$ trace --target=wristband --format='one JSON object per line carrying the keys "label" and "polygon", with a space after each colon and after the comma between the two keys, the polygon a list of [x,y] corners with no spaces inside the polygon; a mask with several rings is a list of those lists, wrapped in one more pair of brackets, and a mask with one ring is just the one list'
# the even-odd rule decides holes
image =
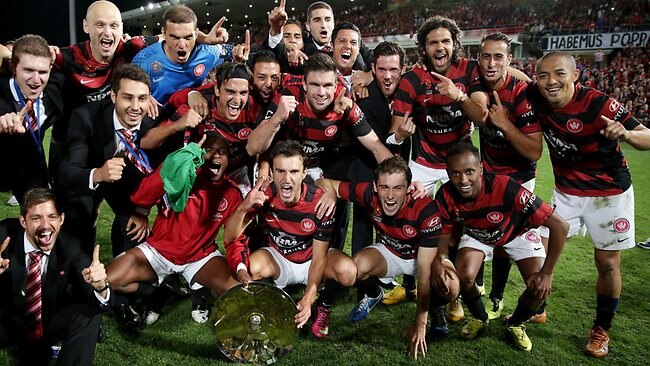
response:
{"label": "wristband", "polygon": [[104,287],[100,289],[94,289],[94,291],[98,293],[102,293],[103,292],[109,288],[109,283],[108,279],[105,279],[104,283]]}
{"label": "wristband", "polygon": [[395,137],[395,133],[393,133],[389,135],[386,140],[386,143],[392,145],[401,145],[403,142],[404,141],[398,142]]}
{"label": "wristband", "polygon": [[457,98],[456,97],[456,102],[460,102],[461,103],[465,102],[468,98],[467,94],[462,91],[460,91],[460,92]]}

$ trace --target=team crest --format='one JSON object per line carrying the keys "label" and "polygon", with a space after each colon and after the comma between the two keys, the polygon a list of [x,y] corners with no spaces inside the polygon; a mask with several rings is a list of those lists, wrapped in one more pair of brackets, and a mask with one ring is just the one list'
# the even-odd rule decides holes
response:
{"label": "team crest", "polygon": [[416,229],[409,225],[404,225],[402,229],[404,235],[407,237],[411,238],[416,236]]}
{"label": "team crest", "polygon": [[495,211],[488,213],[487,218],[488,221],[493,224],[497,224],[503,221],[504,217],[504,216],[502,213]]}
{"label": "team crest", "polygon": [[315,222],[310,219],[306,218],[302,220],[300,224],[302,230],[308,233],[311,233],[315,231],[316,227]]}
{"label": "team crest", "polygon": [[610,103],[608,106],[609,111],[613,113],[617,111],[620,107],[621,106],[619,102],[616,100],[611,98]]}
{"label": "team crest", "polygon": [[613,224],[614,230],[619,233],[623,233],[627,232],[630,228],[630,224],[628,220],[624,218],[620,218],[616,220],[615,220]]}
{"label": "team crest", "polygon": [[252,131],[250,128],[244,128],[239,131],[237,135],[240,140],[246,140]]}
{"label": "team crest", "polygon": [[90,72],[94,71],[95,68],[94,67],[92,64],[86,64],[84,65],[84,69],[86,72]]}
{"label": "team crest", "polygon": [[527,241],[531,242],[532,243],[539,243],[541,242],[541,238],[540,237],[536,232],[532,231],[526,233],[525,237]]}
{"label": "team crest", "polygon": [[225,197],[221,199],[218,205],[217,209],[219,212],[223,212],[224,211],[228,208],[229,204],[226,198]]}
{"label": "team crest", "polygon": [[327,137],[331,137],[335,135],[337,131],[337,127],[336,125],[332,125],[328,127],[327,127],[324,132]]}
{"label": "team crest", "polygon": [[162,68],[162,66],[160,62],[156,61],[151,64],[151,68],[153,72],[159,72]]}
{"label": "team crest", "polygon": [[577,133],[581,132],[583,128],[583,124],[580,120],[573,118],[569,119],[566,125],[567,130],[572,133]]}
{"label": "team crest", "polygon": [[201,76],[204,72],[205,70],[205,66],[204,64],[200,64],[196,66],[193,71],[194,75],[197,77]]}

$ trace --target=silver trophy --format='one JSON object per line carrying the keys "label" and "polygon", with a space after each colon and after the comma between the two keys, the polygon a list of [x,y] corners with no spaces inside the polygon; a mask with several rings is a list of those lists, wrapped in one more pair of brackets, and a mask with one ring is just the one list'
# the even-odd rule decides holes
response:
{"label": "silver trophy", "polygon": [[290,351],[298,333],[294,319],[296,312],[296,304],[284,291],[270,284],[259,282],[250,282],[247,287],[240,285],[234,287],[222,294],[216,302],[213,310],[215,333],[217,340],[217,346],[224,356],[237,363],[271,364]]}

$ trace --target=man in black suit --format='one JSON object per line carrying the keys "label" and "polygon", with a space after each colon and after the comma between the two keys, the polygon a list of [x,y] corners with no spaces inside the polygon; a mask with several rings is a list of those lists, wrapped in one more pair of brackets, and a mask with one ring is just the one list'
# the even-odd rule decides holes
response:
{"label": "man in black suit", "polygon": [[74,229],[89,253],[95,240],[95,226],[100,203],[104,198],[115,213],[111,235],[114,257],[145,239],[149,230],[148,223],[145,215],[137,213],[129,198],[130,193],[135,189],[142,178],[152,172],[146,154],[139,146],[140,138],[153,124],[153,120],[145,116],[149,104],[150,84],[149,76],[137,65],[125,64],[118,68],[114,75],[110,100],[92,103],[79,108],[72,113],[64,155],[61,161],[59,183],[65,199],[64,211],[73,225],[67,226],[66,230]]}
{"label": "man in black suit", "polygon": [[48,186],[48,174],[43,146],[43,138],[47,129],[61,119],[63,111],[63,104],[60,89],[61,83],[50,79],[51,56],[46,40],[36,35],[26,35],[16,40],[11,60],[12,78],[0,78],[0,156],[0,169],[5,172],[0,182],[0,191],[10,190],[20,203],[25,192],[31,188]]}
{"label": "man in black suit", "polygon": [[49,360],[52,345],[63,341],[56,365],[92,365],[102,311],[109,306],[110,292],[104,267],[99,260],[99,246],[95,248],[92,261],[81,253],[79,242],[60,233],[60,228],[64,221],[64,215],[57,206],[54,194],[45,188],[35,188],[25,194],[19,219],[4,219],[0,223],[0,291],[3,299],[0,303],[0,346],[18,345],[18,365],[46,365]]}

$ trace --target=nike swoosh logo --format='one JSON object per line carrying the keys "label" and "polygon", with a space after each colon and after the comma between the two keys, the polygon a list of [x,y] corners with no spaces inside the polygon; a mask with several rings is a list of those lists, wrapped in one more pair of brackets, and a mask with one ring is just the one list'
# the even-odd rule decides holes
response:
{"label": "nike swoosh logo", "polygon": [[80,80],[80,82],[83,86],[84,85],[93,81],[94,80],[89,79],[91,80]]}
{"label": "nike swoosh logo", "polygon": [[426,103],[432,99],[433,98],[428,98],[424,99],[423,103]]}
{"label": "nike swoosh logo", "polygon": [[623,242],[629,239],[629,237],[625,237],[627,238],[619,239],[617,240],[619,244],[620,243]]}
{"label": "nike swoosh logo", "polygon": [[157,78],[154,78],[152,81],[155,83],[159,82],[159,81],[164,79],[166,77],[161,77]]}
{"label": "nike swoosh logo", "polygon": [[533,248],[533,250],[537,251],[542,249],[542,247],[536,247],[538,248]]}

